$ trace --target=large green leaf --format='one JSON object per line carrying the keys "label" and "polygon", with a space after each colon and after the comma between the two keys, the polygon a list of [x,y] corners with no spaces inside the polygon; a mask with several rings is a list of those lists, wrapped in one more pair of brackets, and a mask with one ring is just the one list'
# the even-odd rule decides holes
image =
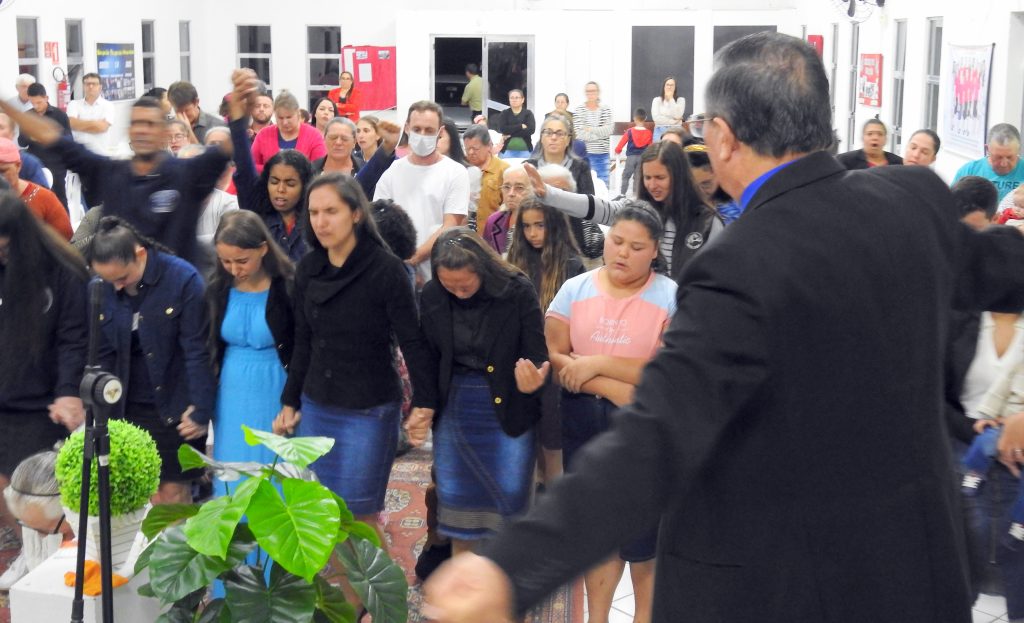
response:
{"label": "large green leaf", "polygon": [[225,601],[222,597],[211,601],[206,606],[195,623],[218,623],[221,621],[230,621],[230,612],[225,606]]}
{"label": "large green leaf", "polygon": [[178,450],[178,460],[184,470],[202,468],[209,468],[213,475],[223,482],[235,482],[244,476],[255,477],[261,474],[264,464],[257,462],[227,462],[217,461],[186,444],[182,444]]}
{"label": "large green leaf", "polygon": [[312,619],[316,604],[317,591],[315,587],[301,578],[286,572],[276,564],[271,567],[270,586],[265,585],[263,570],[246,565],[227,575],[225,579],[225,603],[230,610],[233,620],[257,623],[261,622],[274,623],[308,623]]}
{"label": "large green leaf", "polygon": [[230,546],[226,560],[201,554],[189,546],[182,527],[178,526],[170,527],[161,534],[153,548],[149,563],[150,583],[153,593],[164,603],[175,602],[189,594],[206,586],[216,577],[241,563],[245,556],[255,548],[255,542],[245,525],[239,525]]}
{"label": "large green leaf", "polygon": [[341,529],[349,533],[351,537],[368,541],[372,543],[375,547],[382,547],[380,537],[376,530],[371,526],[363,522],[354,520],[347,523],[342,523]]}
{"label": "large green leaf", "polygon": [[152,506],[141,525],[141,531],[147,539],[151,539],[168,526],[193,516],[199,511],[199,506],[194,504],[168,504]]}
{"label": "large green leaf", "polygon": [[149,564],[151,556],[157,542],[154,540],[141,552],[135,563],[134,572],[137,575],[143,571]]}
{"label": "large green leaf", "polygon": [[195,613],[205,596],[205,589],[194,591],[193,592],[174,603],[171,608],[157,619],[157,623],[193,623],[195,617]]}
{"label": "large green leaf", "polygon": [[252,429],[242,424],[246,442],[250,445],[257,445],[262,444],[273,451],[284,460],[304,469],[328,452],[334,446],[334,439],[326,437],[297,437],[289,438],[267,432]]}
{"label": "large green leaf", "polygon": [[346,601],[344,594],[339,588],[332,585],[319,575],[315,579],[315,585],[317,593],[316,600],[316,612],[313,619],[314,623],[356,623],[356,612],[354,607]]}
{"label": "large green leaf", "polygon": [[250,478],[239,485],[231,495],[216,498],[202,505],[198,513],[185,522],[184,531],[191,547],[202,554],[224,558],[236,527],[248,508],[252,497],[260,482],[261,478]]}
{"label": "large green leaf", "polygon": [[385,552],[368,541],[357,538],[351,538],[336,548],[348,574],[348,579],[351,585],[373,617],[374,623],[405,623],[408,615],[407,604],[408,587],[404,573],[388,556]]}
{"label": "large green leaf", "polygon": [[259,543],[269,556],[286,570],[311,582],[313,578],[326,564],[335,544],[339,520],[339,509],[329,490],[319,483],[285,479],[281,484],[284,497],[283,501],[274,486],[266,481],[261,481],[252,499],[247,513],[249,526]]}

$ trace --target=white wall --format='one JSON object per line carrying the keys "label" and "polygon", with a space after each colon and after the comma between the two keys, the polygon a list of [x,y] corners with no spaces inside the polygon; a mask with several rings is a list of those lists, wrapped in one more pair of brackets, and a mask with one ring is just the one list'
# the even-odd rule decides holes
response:
{"label": "white wall", "polygon": [[[856,130],[853,145],[845,145],[849,92],[850,45],[851,25],[830,3],[819,0],[797,0],[801,24],[808,25],[808,33],[825,35],[826,64],[830,63],[831,23],[840,23],[839,67],[837,87],[835,126],[844,142],[841,150],[860,148],[859,134],[861,125],[876,114],[891,127],[893,119],[893,71],[895,60],[896,20],[907,19],[906,76],[903,111],[903,129],[904,145],[912,132],[925,125],[925,77],[928,48],[928,17],[943,17],[943,51],[941,72],[945,75],[949,68],[948,45],[995,44],[989,100],[989,126],[1005,121],[1020,127],[1024,89],[1024,18],[1012,14],[1024,11],[1024,0],[991,0],[966,3],[959,0],[888,0],[884,9],[878,10],[860,26],[860,53],[881,53],[883,57],[883,102],[880,108],[857,105],[855,109]],[[949,181],[961,165],[983,155],[957,153],[950,149],[942,149],[934,169]],[[946,96],[945,85],[941,85],[939,97],[944,103]],[[938,131],[941,137],[942,111],[940,107]]]}
{"label": "white wall", "polygon": [[[596,80],[603,85],[603,99],[612,105],[617,119],[626,120],[630,115],[631,29],[633,25],[692,25],[696,27],[693,111],[703,109],[703,85],[711,74],[714,25],[773,24],[782,32],[798,35],[803,24],[809,33],[825,35],[825,67],[832,63],[832,23],[840,23],[835,124],[844,139],[848,111],[851,25],[826,0],[636,0],[627,11],[620,0],[494,0],[488,10],[466,11],[462,0],[436,0],[427,11],[418,0],[386,0],[382,3],[297,3],[290,11],[266,0],[252,0],[242,9],[235,3],[192,0],[146,4],[121,0],[49,0],[45,3],[21,0],[0,12],[0,47],[9,50],[0,60],[0,95],[11,96],[18,66],[14,51],[17,16],[40,17],[40,42],[58,41],[62,65],[66,60],[64,18],[83,19],[86,70],[94,70],[96,42],[135,42],[137,71],[141,71],[141,19],[153,19],[156,27],[156,83],[165,86],[179,77],[178,20],[192,21],[192,75],[205,109],[214,111],[222,95],[229,90],[228,77],[236,62],[236,24],[272,24],[272,86],[304,94],[307,80],[306,25],[342,25],[342,44],[397,45],[398,110],[430,93],[430,35],[533,35],[535,43],[534,108],[539,114],[550,109],[554,93],[565,90],[576,104],[581,100],[585,81]],[[891,124],[895,19],[908,20],[907,65],[903,121],[904,137],[923,124],[927,17],[944,16],[944,43],[972,44],[995,43],[989,120],[1021,124],[1024,89],[1024,0],[977,0],[969,4],[956,0],[892,0],[861,26],[860,53],[883,53],[883,107],[854,107],[856,127],[877,113]],[[981,154],[959,154],[943,150],[936,169],[949,178],[960,164]],[[44,84],[53,92],[52,68],[44,57],[41,68]],[[860,147],[857,139],[843,149]]]}

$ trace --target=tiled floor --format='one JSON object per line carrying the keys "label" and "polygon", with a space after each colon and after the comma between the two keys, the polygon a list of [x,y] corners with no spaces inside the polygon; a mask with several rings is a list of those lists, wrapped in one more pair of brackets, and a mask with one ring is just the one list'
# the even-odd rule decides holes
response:
{"label": "tiled floor", "polygon": [[[628,565],[616,589],[612,609],[609,618],[610,623],[632,623],[634,608],[632,593],[632,587]],[[973,616],[973,623],[1001,623],[1008,622],[1005,599],[1001,597],[982,595],[974,605]]]}

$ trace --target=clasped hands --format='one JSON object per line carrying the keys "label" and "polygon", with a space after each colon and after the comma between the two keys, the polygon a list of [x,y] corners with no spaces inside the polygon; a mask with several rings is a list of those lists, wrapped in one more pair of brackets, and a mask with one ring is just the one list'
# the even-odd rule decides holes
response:
{"label": "clasped hands", "polygon": [[583,356],[572,352],[569,356],[572,360],[562,367],[558,375],[559,384],[570,393],[581,393],[583,385],[601,374],[600,363],[597,356]]}

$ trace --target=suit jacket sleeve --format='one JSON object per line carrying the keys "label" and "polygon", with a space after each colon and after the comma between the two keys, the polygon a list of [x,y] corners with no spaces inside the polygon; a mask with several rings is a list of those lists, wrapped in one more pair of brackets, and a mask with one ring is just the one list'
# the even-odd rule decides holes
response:
{"label": "suit jacket sleeve", "polygon": [[[663,348],[645,369],[633,404],[617,413],[610,430],[589,442],[577,457],[574,472],[564,476],[526,517],[518,521],[485,546],[483,554],[493,559],[512,578],[517,612],[523,612],[555,588],[606,557],[616,547],[640,535],[664,510],[669,500],[682,496],[741,415],[754,413],[768,385],[768,353],[759,304],[751,295],[750,275],[759,274],[751,262],[727,256],[712,245],[692,262],[677,298],[685,301],[672,321]],[[594,500],[601,500],[597,513]]]}
{"label": "suit jacket sleeve", "polygon": [[59,355],[59,368],[54,395],[58,397],[71,396],[79,396],[80,384],[85,363],[88,338],[89,311],[86,283],[65,269],[61,268],[59,282],[60,292],[55,292],[55,304],[59,304],[56,339],[56,344]]}
{"label": "suit jacket sleeve", "polygon": [[540,304],[532,284],[524,283],[517,300],[520,325],[520,333],[519,356],[530,360],[538,367],[548,360],[548,354],[543,327],[543,314],[540,309]]}
{"label": "suit jacket sleeve", "polygon": [[190,401],[196,410],[190,418],[197,424],[205,424],[212,420],[216,395],[216,387],[207,344],[209,332],[209,318],[204,292],[204,284],[198,274],[194,274],[185,284],[181,293],[182,314],[180,323],[179,342],[184,355]]}
{"label": "suit jacket sleeve", "polygon": [[306,375],[309,368],[311,356],[311,329],[305,313],[305,292],[307,279],[300,274],[296,275],[293,300],[294,304],[294,342],[292,358],[288,370],[288,374],[281,400],[282,404],[297,409],[301,407],[301,395]]}
{"label": "suit jacket sleeve", "polygon": [[233,176],[240,206],[241,208],[253,211],[263,216],[262,203],[259,199],[259,178],[253,158],[247,135],[247,119],[240,119],[230,122],[229,127],[231,133],[236,170]]}

